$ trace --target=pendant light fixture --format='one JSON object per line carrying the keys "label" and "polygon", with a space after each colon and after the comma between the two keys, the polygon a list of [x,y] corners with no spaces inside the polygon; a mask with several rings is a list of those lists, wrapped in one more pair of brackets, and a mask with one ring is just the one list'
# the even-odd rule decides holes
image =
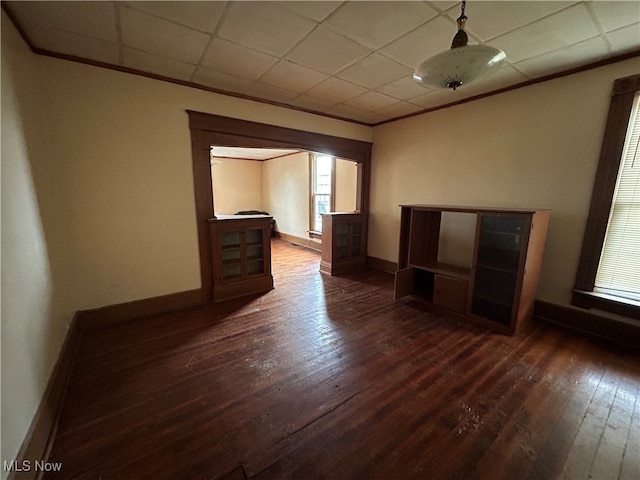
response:
{"label": "pendant light fixture", "polygon": [[413,78],[419,85],[445,89],[450,88],[455,91],[460,86],[467,85],[496,71],[504,64],[507,55],[501,50],[485,45],[468,45],[468,37],[464,29],[467,18],[465,14],[466,0],[463,0],[461,6],[461,15],[457,18],[458,30],[452,41],[451,49],[438,54],[423,62],[413,74]]}

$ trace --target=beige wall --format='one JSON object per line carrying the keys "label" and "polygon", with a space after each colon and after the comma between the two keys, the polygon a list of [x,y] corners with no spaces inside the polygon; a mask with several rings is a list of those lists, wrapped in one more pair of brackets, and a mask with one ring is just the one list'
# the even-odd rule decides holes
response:
{"label": "beige wall", "polygon": [[352,212],[356,210],[357,182],[357,165],[355,162],[342,159],[336,159],[336,167],[335,171],[336,181],[336,185],[335,212]]}
{"label": "beige wall", "polygon": [[[46,97],[43,93],[38,64],[2,13],[1,150],[2,164],[1,187],[1,331],[1,416],[2,432],[0,460],[13,460],[36,410],[67,330],[67,323],[75,307],[74,291],[67,287],[74,279],[70,266],[72,252],[65,233],[69,224],[66,213],[68,206],[63,190],[58,187],[60,176],[49,147],[55,140],[47,131]],[[2,479],[8,474],[2,469]]]}
{"label": "beige wall", "polygon": [[305,152],[274,159],[263,162],[263,185],[265,210],[272,214],[276,222],[276,227],[279,232],[303,238],[308,238],[309,210],[309,154]]}
{"label": "beige wall", "polygon": [[[265,210],[272,214],[277,221],[277,231],[302,238],[308,238],[309,220],[309,202],[310,194],[309,153],[300,153],[263,162],[263,180]],[[355,162],[336,159],[336,211],[354,211],[356,203],[356,189],[357,171]]]}
{"label": "beige wall", "polygon": [[254,210],[265,210],[263,206],[263,161],[232,159],[224,159],[215,159],[212,168],[212,173],[214,204],[214,213],[219,214],[234,214],[239,211]]}
{"label": "beige wall", "polygon": [[627,61],[519,89],[454,107],[375,127],[372,169],[369,255],[397,262],[400,204],[421,203],[548,208],[553,209],[538,297],[543,300],[568,305],[576,271],[609,102],[613,79],[639,73],[637,58]]}
{"label": "beige wall", "polygon": [[62,344],[68,322],[76,311],[198,288],[200,284],[191,157],[191,146],[186,109],[199,111],[371,142],[372,130],[367,127],[95,67],[35,55],[30,53],[2,12],[2,380],[2,460],[12,460],[28,428]]}

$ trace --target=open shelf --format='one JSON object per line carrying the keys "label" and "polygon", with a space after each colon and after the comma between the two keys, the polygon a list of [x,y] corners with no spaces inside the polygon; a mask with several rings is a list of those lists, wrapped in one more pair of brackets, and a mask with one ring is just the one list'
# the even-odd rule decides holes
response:
{"label": "open shelf", "polygon": [[431,302],[433,301],[434,288],[435,276],[433,272],[424,270],[416,269],[414,272],[414,295],[424,300]]}
{"label": "open shelf", "polygon": [[455,278],[462,280],[469,280],[471,272],[471,270],[466,268],[448,264],[439,262],[429,265],[423,264],[424,265],[414,264],[408,264],[413,268],[447,276]]}

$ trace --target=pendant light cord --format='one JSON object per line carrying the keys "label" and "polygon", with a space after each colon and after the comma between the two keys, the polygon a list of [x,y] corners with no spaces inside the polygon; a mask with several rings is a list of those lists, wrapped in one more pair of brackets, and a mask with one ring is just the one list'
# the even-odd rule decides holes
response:
{"label": "pendant light cord", "polygon": [[466,0],[462,0],[461,7],[461,14],[457,21],[466,20],[467,18],[465,14],[466,2]]}
{"label": "pendant light cord", "polygon": [[457,34],[454,37],[452,43],[451,48],[457,48],[466,46],[468,43],[468,37],[464,29],[467,19],[465,12],[466,0],[462,0],[461,13],[457,20],[458,30]]}

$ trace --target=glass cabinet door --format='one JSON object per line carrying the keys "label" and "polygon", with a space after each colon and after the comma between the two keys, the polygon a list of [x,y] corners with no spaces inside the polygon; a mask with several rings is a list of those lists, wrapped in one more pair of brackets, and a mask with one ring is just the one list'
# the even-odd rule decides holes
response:
{"label": "glass cabinet door", "polygon": [[528,226],[526,217],[510,216],[496,216],[481,215],[480,219],[477,258],[471,308],[473,314],[492,320],[503,325],[509,325],[511,321],[519,272],[520,259],[522,254]]}
{"label": "glass cabinet door", "polygon": [[361,234],[362,226],[361,222],[337,222],[334,226],[334,246],[335,252],[334,254],[336,259],[344,259],[357,257],[361,255]]}
{"label": "glass cabinet door", "polygon": [[334,254],[336,258],[347,258],[349,249],[348,245],[349,241],[348,234],[349,229],[347,223],[335,223],[334,244],[335,252]]}
{"label": "glass cabinet door", "polygon": [[246,295],[268,291],[274,288],[273,277],[271,271],[270,217],[246,216],[221,216],[214,218],[208,219],[210,226],[210,234],[212,277],[211,285],[213,302],[219,302]]}
{"label": "glass cabinet door", "polygon": [[245,231],[246,251],[246,266],[248,275],[259,274],[264,273],[264,254],[263,231],[262,229],[249,229]]}
{"label": "glass cabinet door", "polygon": [[222,276],[224,279],[228,279],[241,276],[241,245],[240,232],[234,231],[221,231],[220,235],[222,263]]}
{"label": "glass cabinet door", "polygon": [[357,257],[361,255],[361,230],[362,224],[359,222],[354,222],[349,224],[350,229],[351,251],[351,257]]}

